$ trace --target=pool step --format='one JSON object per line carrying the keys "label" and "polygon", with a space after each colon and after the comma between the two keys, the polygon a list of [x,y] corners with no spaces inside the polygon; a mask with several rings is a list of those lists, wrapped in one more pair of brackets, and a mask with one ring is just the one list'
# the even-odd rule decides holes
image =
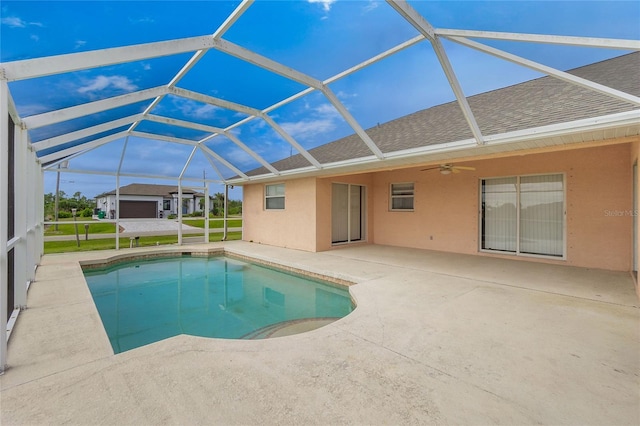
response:
{"label": "pool step", "polygon": [[339,319],[338,317],[324,317],[322,318],[308,318],[291,320],[269,325],[256,330],[241,337],[243,339],[262,339],[292,335],[314,330],[324,326]]}

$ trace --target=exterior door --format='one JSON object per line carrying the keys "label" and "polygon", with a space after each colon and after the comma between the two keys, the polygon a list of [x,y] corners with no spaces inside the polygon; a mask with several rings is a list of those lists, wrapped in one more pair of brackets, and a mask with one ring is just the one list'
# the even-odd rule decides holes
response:
{"label": "exterior door", "polygon": [[335,244],[361,241],[365,239],[365,213],[366,209],[365,204],[365,186],[335,183],[332,186],[332,243]]}

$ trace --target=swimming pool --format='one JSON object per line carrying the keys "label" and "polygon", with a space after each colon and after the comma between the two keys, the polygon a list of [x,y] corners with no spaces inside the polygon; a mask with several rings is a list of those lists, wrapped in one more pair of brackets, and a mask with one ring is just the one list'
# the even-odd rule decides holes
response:
{"label": "swimming pool", "polygon": [[114,352],[118,353],[181,334],[230,339],[254,339],[290,334],[322,325],[345,316],[352,311],[353,305],[347,289],[251,263],[222,256],[206,257],[181,256],[177,257],[122,262],[103,269],[88,269],[83,272]]}

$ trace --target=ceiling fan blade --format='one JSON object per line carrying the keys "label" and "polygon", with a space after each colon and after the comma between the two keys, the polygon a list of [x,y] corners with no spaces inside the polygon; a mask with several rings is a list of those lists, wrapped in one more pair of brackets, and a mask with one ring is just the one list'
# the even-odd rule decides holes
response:
{"label": "ceiling fan blade", "polygon": [[419,171],[424,171],[435,170],[440,169],[440,166],[437,166],[433,167],[422,169]]}
{"label": "ceiling fan blade", "polygon": [[453,166],[454,169],[462,170],[466,170],[475,171],[476,169],[475,167],[467,166]]}
{"label": "ceiling fan blade", "polygon": [[454,173],[460,173],[460,170],[458,168],[454,167],[453,166],[450,170]]}

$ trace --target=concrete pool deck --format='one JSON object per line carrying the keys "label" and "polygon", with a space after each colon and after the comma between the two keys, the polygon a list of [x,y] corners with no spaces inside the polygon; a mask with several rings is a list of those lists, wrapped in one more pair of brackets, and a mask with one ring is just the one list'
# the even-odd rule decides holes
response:
{"label": "concrete pool deck", "polygon": [[223,248],[228,252],[356,282],[349,290],[359,306],[350,316],[307,333],[264,340],[239,341],[179,336],[114,356],[77,262],[119,254],[185,249],[190,246],[52,255],[44,256],[28,295],[29,309],[21,313],[9,342],[8,369],[0,379],[1,425],[50,424],[474,424],[640,424],[640,308],[630,274],[372,245],[351,246],[323,253],[310,253],[236,241],[206,245]]}

